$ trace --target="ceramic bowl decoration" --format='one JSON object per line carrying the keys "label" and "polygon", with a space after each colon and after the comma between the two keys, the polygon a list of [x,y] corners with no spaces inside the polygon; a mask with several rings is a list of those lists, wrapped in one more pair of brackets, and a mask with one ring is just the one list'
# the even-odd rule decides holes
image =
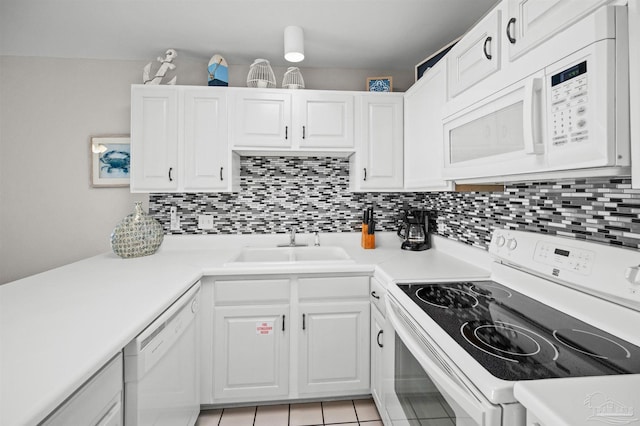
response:
{"label": "ceramic bowl decoration", "polygon": [[134,213],[127,216],[117,225],[111,235],[111,246],[114,253],[123,258],[131,258],[145,256],[155,253],[160,246],[164,237],[164,233],[162,225],[156,220],[143,211],[142,206],[140,202],[136,202]]}

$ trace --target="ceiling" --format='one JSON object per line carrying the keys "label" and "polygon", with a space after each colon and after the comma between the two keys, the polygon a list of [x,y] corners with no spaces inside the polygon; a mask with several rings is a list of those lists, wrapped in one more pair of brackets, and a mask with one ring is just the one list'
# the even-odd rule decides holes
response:
{"label": "ceiling", "polygon": [[72,58],[146,60],[162,55],[167,48],[175,48],[179,55],[207,60],[214,54],[221,54],[231,65],[249,64],[256,58],[267,58],[276,66],[287,65],[283,57],[283,35],[286,25],[302,26],[305,36],[305,59],[299,66],[310,67],[365,68],[374,69],[410,69],[444,45],[461,35],[492,7],[497,0],[170,0],[0,0],[0,55]]}

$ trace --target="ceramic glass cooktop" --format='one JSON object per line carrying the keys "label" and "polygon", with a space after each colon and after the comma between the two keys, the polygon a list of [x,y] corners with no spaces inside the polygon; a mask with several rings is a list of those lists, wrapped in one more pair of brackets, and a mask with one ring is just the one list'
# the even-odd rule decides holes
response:
{"label": "ceramic glass cooktop", "polygon": [[524,295],[492,281],[472,281],[474,282],[398,284],[400,288],[477,361],[494,376],[506,380],[522,380],[561,377],[572,377],[640,373],[640,348]]}

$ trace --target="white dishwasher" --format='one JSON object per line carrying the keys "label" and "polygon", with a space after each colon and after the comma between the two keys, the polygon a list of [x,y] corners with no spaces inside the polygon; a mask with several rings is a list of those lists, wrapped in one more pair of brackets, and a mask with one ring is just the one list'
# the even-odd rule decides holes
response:
{"label": "white dishwasher", "polygon": [[197,317],[200,295],[200,282],[198,281],[147,328],[125,347],[124,373],[125,391],[125,426],[193,426],[199,414],[200,393]]}

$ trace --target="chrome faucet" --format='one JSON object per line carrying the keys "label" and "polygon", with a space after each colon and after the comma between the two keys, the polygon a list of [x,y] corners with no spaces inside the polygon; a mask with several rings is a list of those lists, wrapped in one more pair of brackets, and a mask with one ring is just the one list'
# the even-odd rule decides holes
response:
{"label": "chrome faucet", "polygon": [[296,236],[296,229],[291,227],[289,237],[290,237],[290,241],[289,245],[293,247],[296,246],[295,238]]}

